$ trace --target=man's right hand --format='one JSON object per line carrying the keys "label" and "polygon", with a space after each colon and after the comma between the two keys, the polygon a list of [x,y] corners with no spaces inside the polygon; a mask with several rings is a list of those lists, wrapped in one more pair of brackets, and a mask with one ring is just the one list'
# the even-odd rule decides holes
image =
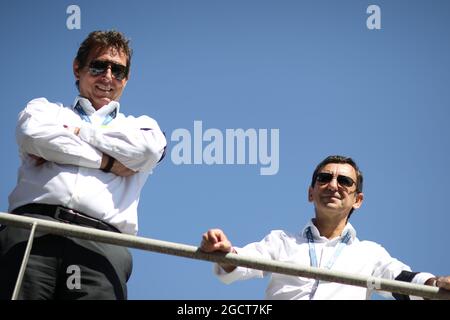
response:
{"label": "man's right hand", "polygon": [[[219,251],[227,253],[231,252],[236,253],[231,243],[223,231],[219,229],[211,229],[202,235],[202,240],[200,246],[200,250],[208,253],[212,252]],[[219,264],[227,273],[231,272],[237,267],[229,264]]]}

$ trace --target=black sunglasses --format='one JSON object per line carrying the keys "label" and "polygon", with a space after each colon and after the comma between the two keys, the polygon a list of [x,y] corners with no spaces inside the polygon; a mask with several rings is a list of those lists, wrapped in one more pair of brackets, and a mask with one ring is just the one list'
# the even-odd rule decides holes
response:
{"label": "black sunglasses", "polygon": [[[350,187],[354,185],[355,183],[353,179],[349,177],[342,175],[338,175],[337,177],[337,181],[339,185],[346,187]],[[323,184],[331,182],[333,178],[333,174],[324,172],[317,174],[316,181]]]}
{"label": "black sunglasses", "polygon": [[89,65],[89,71],[92,76],[97,76],[101,74],[105,73],[109,66],[110,68],[111,66],[111,72],[114,78],[118,80],[122,80],[126,77],[128,73],[128,69],[127,66],[108,61],[97,60],[93,60]]}

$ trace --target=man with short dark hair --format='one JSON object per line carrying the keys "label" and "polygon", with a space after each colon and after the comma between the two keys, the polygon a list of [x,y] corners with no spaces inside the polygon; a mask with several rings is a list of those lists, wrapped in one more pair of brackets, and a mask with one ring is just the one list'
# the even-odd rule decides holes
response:
{"label": "man with short dark hair", "polygon": [[[200,249],[206,252],[222,251],[286,262],[323,268],[363,275],[411,282],[421,284],[435,285],[444,289],[450,290],[450,277],[436,277],[432,274],[411,272],[409,267],[391,256],[381,245],[368,241],[359,241],[356,237],[356,231],[348,221],[350,214],[361,206],[364,198],[363,191],[363,176],[357,165],[351,158],[340,156],[329,156],[316,167],[308,192],[308,200],[314,204],[315,216],[298,235],[275,229],[260,242],[252,243],[242,248],[234,247],[221,229],[212,229],[203,234]],[[272,274],[266,293],[266,299],[291,299],[295,300],[312,299],[369,299],[373,290],[365,288],[301,277],[297,277],[280,274]],[[214,270],[219,279],[225,283],[230,283],[236,280],[265,276],[263,271],[225,264],[216,264]],[[397,299],[410,299],[410,296],[395,294],[391,295]],[[389,297],[388,293],[381,293]]]}
{"label": "man with short dark hair", "polygon": [[[126,116],[120,112],[119,100],[128,81],[132,54],[129,43],[122,33],[115,31],[94,31],[83,41],[73,62],[73,69],[79,93],[72,106],[66,107],[43,98],[33,99],[20,114],[16,132],[21,160],[17,185],[9,197],[9,209],[11,213],[74,224],[114,232],[136,234],[138,226],[137,210],[141,189],[152,170],[163,157],[167,141],[155,120],[147,116]],[[127,299],[127,284],[132,268],[132,257],[127,248],[103,243],[37,232],[19,296],[20,299]],[[2,226],[0,233],[0,298],[10,300],[30,230]],[[76,270],[80,279],[72,283],[70,278]]]}

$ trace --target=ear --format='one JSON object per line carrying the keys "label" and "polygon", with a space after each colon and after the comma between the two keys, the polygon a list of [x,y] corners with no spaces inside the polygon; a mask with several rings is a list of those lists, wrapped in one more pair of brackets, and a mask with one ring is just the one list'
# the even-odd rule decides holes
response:
{"label": "ear", "polygon": [[313,190],[312,187],[309,187],[308,192],[308,201],[311,202],[313,201],[313,197],[312,194]]}
{"label": "ear", "polygon": [[363,193],[359,193],[356,195],[355,202],[352,207],[355,209],[359,209],[361,206],[363,202],[364,198],[364,194]]}
{"label": "ear", "polygon": [[73,72],[76,79],[77,80],[79,80],[80,76],[80,70],[79,63],[77,59],[74,59],[73,64]]}

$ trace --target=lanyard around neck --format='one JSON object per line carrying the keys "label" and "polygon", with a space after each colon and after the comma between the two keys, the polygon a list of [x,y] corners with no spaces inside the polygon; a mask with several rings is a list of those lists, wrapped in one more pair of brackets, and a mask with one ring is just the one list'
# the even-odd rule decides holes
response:
{"label": "lanyard around neck", "polygon": [[[335,250],[333,257],[329,260],[325,268],[330,269],[341,253],[342,250],[349,241],[351,236],[350,237],[350,232],[347,231],[346,233],[341,239],[336,249]],[[309,252],[311,264],[311,266],[316,267],[318,267],[318,265],[315,247],[314,240],[311,229],[310,225],[306,230],[307,239],[308,239],[309,248]]]}
{"label": "lanyard around neck", "polygon": [[[92,123],[89,117],[79,103],[78,102],[74,108],[84,122]],[[106,125],[110,122],[116,117],[117,113],[117,109],[115,108],[113,111],[106,116],[102,124],[102,125]]]}

